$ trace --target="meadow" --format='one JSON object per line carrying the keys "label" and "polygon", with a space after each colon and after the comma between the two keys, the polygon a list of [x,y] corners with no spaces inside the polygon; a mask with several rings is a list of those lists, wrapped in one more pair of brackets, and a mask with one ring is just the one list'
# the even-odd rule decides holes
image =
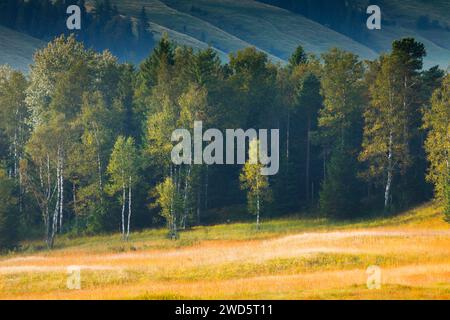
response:
{"label": "meadow", "polygon": [[[53,251],[43,250],[42,241],[23,242],[23,251],[0,256],[0,299],[7,299],[450,299],[450,225],[444,221],[440,208],[432,204],[427,204],[392,217],[376,218],[356,221],[338,222],[323,218],[302,218],[298,216],[263,221],[260,231],[250,222],[198,227],[182,232],[179,241],[166,239],[167,230],[149,230],[133,233],[129,242],[122,242],[119,235],[71,238],[67,236],[58,238]],[[373,264],[381,268],[381,289],[368,289],[366,269]],[[81,290],[67,289],[68,266],[79,266],[81,270]]]}

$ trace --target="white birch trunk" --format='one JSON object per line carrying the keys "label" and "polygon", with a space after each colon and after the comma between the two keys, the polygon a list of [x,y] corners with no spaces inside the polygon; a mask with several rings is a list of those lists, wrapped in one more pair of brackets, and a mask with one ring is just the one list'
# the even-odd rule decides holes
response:
{"label": "white birch trunk", "polygon": [[123,239],[125,236],[125,214],[126,196],[126,191],[125,184],[123,184],[122,187],[122,214],[121,219],[122,217],[122,223],[121,227],[122,237]]}
{"label": "white birch trunk", "polygon": [[62,150],[60,157],[60,198],[59,217],[59,229],[60,233],[62,232],[63,220],[64,199],[64,157],[63,152]]}
{"label": "white birch trunk", "polygon": [[393,172],[393,165],[392,167],[393,159],[393,149],[392,151],[393,145],[393,134],[391,130],[389,138],[388,157],[387,179],[385,190],[385,201],[384,206],[385,210],[387,210],[389,205],[389,201],[391,196],[391,188]]}
{"label": "white birch trunk", "polygon": [[130,224],[132,212],[132,179],[133,178],[129,177],[129,185],[128,190],[129,188],[128,201],[128,215],[127,228],[127,232],[126,239],[128,240],[130,232]]}
{"label": "white birch trunk", "polygon": [[257,218],[256,225],[257,223],[257,228],[259,231],[260,223],[260,202],[259,185],[259,173],[257,173],[256,178],[256,182],[257,200]]}

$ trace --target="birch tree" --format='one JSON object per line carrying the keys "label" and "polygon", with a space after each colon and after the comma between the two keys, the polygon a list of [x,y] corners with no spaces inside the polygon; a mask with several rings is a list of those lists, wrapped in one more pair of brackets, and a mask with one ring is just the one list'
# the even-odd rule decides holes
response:
{"label": "birch tree", "polygon": [[41,125],[35,129],[26,147],[26,150],[29,157],[21,162],[21,173],[23,177],[26,188],[34,197],[40,209],[46,232],[46,243],[49,248],[53,247],[56,234],[62,228],[62,214],[64,198],[64,160],[65,130],[57,116],[51,125]]}
{"label": "birch tree", "polygon": [[384,207],[387,211],[391,203],[392,191],[392,184],[396,173],[404,171],[410,162],[410,157],[408,146],[409,132],[405,129],[408,124],[408,112],[403,103],[402,91],[403,85],[403,79],[398,71],[398,67],[400,62],[396,56],[384,56],[380,58],[380,70],[374,82],[370,88],[371,99],[370,104],[364,114],[365,120],[363,150],[360,155],[361,160],[367,162],[368,167],[367,172],[367,176],[371,178],[380,179],[384,185]]}
{"label": "birch tree", "polygon": [[25,146],[30,134],[30,129],[27,123],[29,118],[29,111],[25,101],[25,92],[28,85],[27,81],[22,73],[13,70],[6,66],[0,66],[0,129],[6,135],[9,152],[7,164],[7,171],[9,176],[13,177],[18,184],[19,188],[19,202],[18,200],[19,211],[23,210],[23,183],[19,168],[20,161],[25,157]]}
{"label": "birch tree", "polygon": [[169,231],[169,238],[173,239],[178,239],[178,235],[177,220],[180,215],[180,210],[182,206],[182,199],[177,191],[177,187],[172,178],[167,176],[164,181],[157,185],[153,191],[153,195],[156,200],[152,207],[158,206],[161,210],[161,214],[166,220]]}
{"label": "birch tree", "polygon": [[249,153],[249,158],[243,168],[240,176],[241,188],[242,189],[247,191],[247,195],[248,211],[256,216],[256,224],[258,230],[260,227],[260,216],[264,205],[271,201],[272,197],[268,177],[260,174],[263,166],[259,160],[259,141],[255,139],[250,142]]}
{"label": "birch tree", "polygon": [[[180,108],[180,117],[178,123],[179,128],[184,128],[189,130],[193,137],[194,125],[194,121],[202,121],[204,125],[208,125],[210,119],[208,119],[208,93],[206,88],[193,84],[191,84],[186,92],[181,95],[178,101]],[[187,221],[194,210],[194,203],[197,207],[197,220],[200,220],[200,212],[202,205],[199,201],[195,201],[196,195],[192,192],[195,191],[201,194],[202,184],[203,186],[202,176],[193,171],[202,170],[206,176],[206,181],[204,185],[204,193],[205,201],[207,201],[208,185],[207,177],[209,164],[203,165],[195,165],[202,167],[195,170],[193,163],[180,166],[179,169],[184,171],[180,178],[184,179],[183,202],[183,215],[180,222],[180,226],[184,229]],[[193,186],[193,182],[197,184],[197,186]],[[205,210],[207,207],[205,204]]]}
{"label": "birch tree", "polygon": [[[108,187],[108,191],[112,196],[120,191],[120,202],[122,207],[121,212],[121,227],[122,237],[124,240],[128,240],[130,232],[131,219],[132,215],[132,188],[136,185],[138,178],[139,162],[137,150],[133,138],[126,138],[122,136],[119,136],[113,149],[107,170],[110,176],[110,183]],[[126,215],[126,208],[128,209],[128,213]]]}
{"label": "birch tree", "polygon": [[429,162],[429,166],[427,179],[434,184],[436,197],[438,201],[444,204],[447,218],[450,218],[450,75],[447,75],[443,82],[442,87],[436,90],[433,95],[431,101],[431,108],[425,112],[424,121],[424,127],[429,130],[425,145]]}

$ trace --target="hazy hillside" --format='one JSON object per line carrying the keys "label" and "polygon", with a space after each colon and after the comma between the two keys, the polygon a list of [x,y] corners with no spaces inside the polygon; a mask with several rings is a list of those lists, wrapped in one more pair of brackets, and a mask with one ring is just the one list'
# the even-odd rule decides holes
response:
{"label": "hazy hillside", "polygon": [[36,49],[45,45],[45,43],[39,40],[21,33],[5,28],[0,26],[0,65],[4,64],[8,64],[14,68],[24,71],[28,69],[28,65],[31,63],[33,54]]}
{"label": "hazy hillside", "polygon": [[[265,3],[281,4],[284,0],[183,0],[112,0],[121,13],[138,17],[144,5],[150,22],[149,28],[157,39],[164,33],[168,33],[173,40],[180,44],[184,44],[197,48],[213,47],[220,55],[222,59],[226,60],[228,53],[250,46],[254,46],[267,53],[274,62],[284,62],[299,44],[303,45],[308,52],[321,53],[332,47],[339,47],[353,52],[364,58],[372,59],[382,52],[389,50],[392,40],[407,36],[413,36],[426,45],[428,56],[425,60],[426,67],[439,63],[444,69],[450,61],[450,30],[448,26],[449,21],[450,3],[444,0],[425,1],[421,0],[408,0],[378,1],[382,8],[383,22],[383,29],[372,31],[356,29],[355,36],[348,32],[341,33],[331,29],[331,25],[323,21],[319,23],[296,12]],[[37,40],[7,29],[0,28],[0,63],[7,63],[24,70],[31,59],[33,50],[43,43]],[[364,10],[368,4],[368,0],[356,0],[353,4],[358,12],[358,17],[365,17]],[[425,17],[431,22],[437,21],[442,27],[418,28],[418,20]],[[324,16],[333,16],[334,12],[329,12]],[[94,0],[89,0],[87,5],[92,5]],[[366,21],[360,21],[363,26]]]}
{"label": "hazy hillside", "polygon": [[307,51],[318,53],[325,51],[332,47],[336,46],[350,50],[366,58],[373,58],[376,53],[366,47],[344,36],[301,16],[282,9],[252,1],[218,0],[214,1],[206,0],[185,1],[163,0],[167,5],[200,18],[250,43],[283,59],[287,59],[299,44],[303,45]]}
{"label": "hazy hillside", "polygon": [[[334,0],[318,0],[314,1],[308,0],[291,1],[287,0],[257,0],[263,3],[272,4],[299,14],[303,14],[308,18],[334,29],[341,29],[347,36],[379,53],[390,50],[392,41],[404,37],[413,37],[424,43],[427,49],[428,56],[425,60],[425,66],[431,66],[439,63],[444,68],[450,63],[450,2],[443,0],[401,0],[379,1],[358,0],[354,1]],[[380,6],[382,11],[382,30],[367,30],[365,26],[367,16],[366,9],[370,4],[376,4]]]}

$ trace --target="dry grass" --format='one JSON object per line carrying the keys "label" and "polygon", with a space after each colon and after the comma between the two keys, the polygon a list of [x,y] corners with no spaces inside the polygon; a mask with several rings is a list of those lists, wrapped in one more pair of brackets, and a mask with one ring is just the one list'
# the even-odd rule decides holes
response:
{"label": "dry grass", "polygon": [[[443,221],[439,208],[427,205],[392,218],[346,223],[337,223],[322,219],[287,219],[266,221],[262,230],[257,232],[252,224],[234,224],[199,228],[183,233],[181,241],[175,242],[164,239],[164,230],[154,230],[133,234],[132,242],[124,244],[117,240],[118,235],[75,239],[59,239],[59,248],[53,252],[39,251],[6,256],[0,259],[0,298],[15,299],[279,299],[450,299],[450,226]],[[378,290],[369,290],[366,286],[367,277],[366,270],[369,265],[378,265],[382,271],[382,287]],[[66,286],[67,276],[67,266],[76,265],[81,267],[81,290],[68,290]],[[36,245],[30,242],[30,248]]]}

